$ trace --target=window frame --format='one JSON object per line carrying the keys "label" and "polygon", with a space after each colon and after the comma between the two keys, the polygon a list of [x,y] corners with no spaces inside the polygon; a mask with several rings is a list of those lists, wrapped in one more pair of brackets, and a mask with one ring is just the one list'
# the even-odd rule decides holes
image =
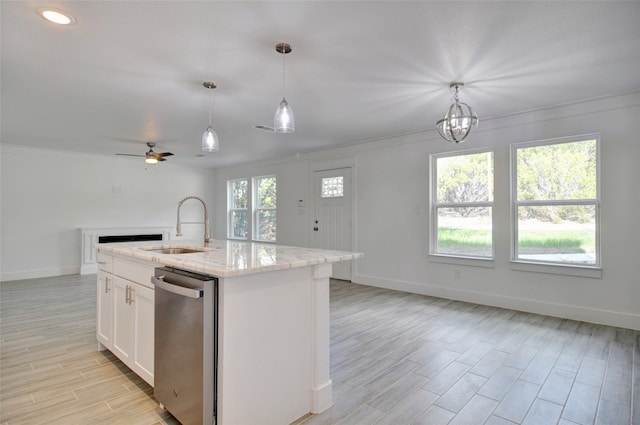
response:
{"label": "window frame", "polygon": [[[516,269],[526,271],[548,271],[552,273],[583,275],[589,277],[599,277],[599,274],[592,275],[588,273],[589,269],[598,271],[602,269],[600,212],[601,202],[601,174],[600,135],[596,133],[578,135],[510,144],[510,231],[511,235],[510,242],[510,262]],[[590,198],[539,200],[533,200],[519,201],[517,189],[518,177],[518,159],[517,154],[518,150],[532,147],[558,145],[567,143],[586,142],[595,139],[596,147],[596,198]],[[528,258],[519,258],[518,247],[519,230],[518,209],[524,206],[564,206],[562,205],[589,206],[594,206],[595,246],[595,253],[596,259],[595,264],[587,264],[575,262],[540,260]],[[579,270],[587,270],[587,274],[581,274]]]}
{"label": "window frame", "polygon": [[[251,178],[252,206],[252,240],[254,241],[268,243],[277,243],[277,180],[276,175],[264,175],[262,176],[255,176]],[[276,205],[273,207],[259,207],[260,203],[257,198],[260,196],[259,184],[258,186],[257,182],[264,179],[272,179],[275,181],[276,189]],[[273,240],[265,239],[261,239],[257,236],[260,234],[259,221],[259,215],[261,211],[273,211],[276,215],[276,235]]]}
{"label": "window frame", "polygon": [[[239,178],[237,179],[231,179],[227,180],[227,238],[235,240],[249,240],[251,233],[251,222],[249,212],[251,197],[251,190],[249,178]],[[233,205],[234,189],[233,187],[235,183],[244,181],[247,185],[247,206],[244,208],[234,208]],[[239,237],[234,235],[233,216],[235,211],[245,211],[247,218],[247,235],[245,238]]]}
{"label": "window frame", "polygon": [[[495,258],[495,225],[494,221],[495,211],[495,149],[491,148],[482,148],[457,151],[442,152],[430,155],[430,183],[429,228],[430,232],[429,243],[429,257],[432,261],[449,263],[450,262],[491,267]],[[490,153],[492,164],[492,195],[490,201],[469,202],[461,203],[442,203],[438,202],[438,172],[437,161],[441,158],[462,156],[479,154]],[[491,256],[471,255],[460,255],[449,253],[437,252],[438,240],[438,209],[445,208],[464,208],[471,207],[489,208],[491,212]]]}

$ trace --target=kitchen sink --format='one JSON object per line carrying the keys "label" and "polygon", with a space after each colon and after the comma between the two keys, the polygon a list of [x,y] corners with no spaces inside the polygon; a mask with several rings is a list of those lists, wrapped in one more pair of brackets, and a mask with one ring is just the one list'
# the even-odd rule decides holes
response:
{"label": "kitchen sink", "polygon": [[173,247],[169,248],[158,248],[144,249],[149,252],[153,252],[163,254],[183,254],[203,252],[203,249],[186,248],[180,247]]}

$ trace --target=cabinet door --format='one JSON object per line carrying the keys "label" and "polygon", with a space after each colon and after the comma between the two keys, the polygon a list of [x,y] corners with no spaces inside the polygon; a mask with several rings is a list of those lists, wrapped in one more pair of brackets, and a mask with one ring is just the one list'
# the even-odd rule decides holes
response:
{"label": "cabinet door", "polygon": [[112,348],[112,316],[113,298],[113,276],[99,269],[97,276],[97,294],[96,335],[97,339],[102,345],[101,349]]}
{"label": "cabinet door", "polygon": [[133,367],[134,371],[153,387],[154,363],[154,290],[137,284],[133,284],[133,300],[134,311],[133,326],[134,332]]}
{"label": "cabinet door", "polygon": [[131,355],[133,347],[133,330],[132,326],[133,314],[133,308],[129,301],[132,283],[117,276],[113,276],[113,353],[126,364],[131,364]]}

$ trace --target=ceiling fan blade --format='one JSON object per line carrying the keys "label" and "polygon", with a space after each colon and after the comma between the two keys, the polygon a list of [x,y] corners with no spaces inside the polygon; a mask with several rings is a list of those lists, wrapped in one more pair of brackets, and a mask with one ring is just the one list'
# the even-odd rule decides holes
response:
{"label": "ceiling fan blade", "polygon": [[143,157],[147,159],[147,160],[154,159],[158,161],[167,161],[163,157],[169,156],[173,156],[174,154],[170,152],[153,152],[153,148],[156,144],[153,142],[146,142],[149,149],[144,155],[136,154],[116,153],[116,155],[125,156],[139,157]]}
{"label": "ceiling fan blade", "polygon": [[264,125],[254,125],[253,128],[256,129],[272,133],[275,133],[275,129],[272,127]]}

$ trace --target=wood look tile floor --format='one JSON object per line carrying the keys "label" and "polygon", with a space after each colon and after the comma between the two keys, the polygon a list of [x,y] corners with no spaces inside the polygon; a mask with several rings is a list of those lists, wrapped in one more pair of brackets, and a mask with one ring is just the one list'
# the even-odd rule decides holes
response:
{"label": "wood look tile floor", "polygon": [[[331,362],[335,405],[325,413],[300,419],[295,425],[337,424],[490,425],[640,425],[640,332],[357,285],[339,281],[331,281]],[[95,274],[6,282],[0,283],[0,425],[36,424],[177,424],[174,418],[157,406],[150,387],[107,351],[98,353],[95,337]]]}

